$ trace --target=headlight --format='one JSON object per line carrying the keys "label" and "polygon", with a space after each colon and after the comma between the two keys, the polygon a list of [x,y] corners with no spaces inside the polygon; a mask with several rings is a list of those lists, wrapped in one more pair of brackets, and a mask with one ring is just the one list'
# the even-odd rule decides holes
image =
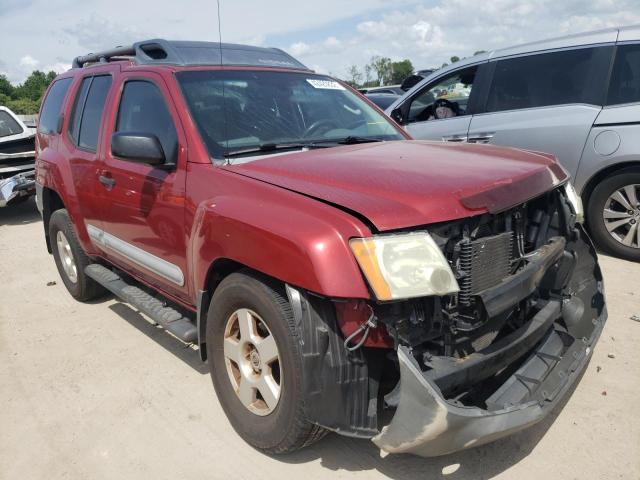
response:
{"label": "headlight", "polygon": [[459,286],[446,259],[432,238],[425,232],[391,235],[381,235],[370,238],[358,238],[350,240],[350,245],[357,261],[375,295],[378,300],[388,300],[437,295],[438,296],[458,292]]}
{"label": "headlight", "polygon": [[565,185],[565,192],[570,203],[574,214],[576,215],[576,222],[580,223],[584,223],[584,213],[583,204],[580,196],[578,195],[573,186],[569,181]]}

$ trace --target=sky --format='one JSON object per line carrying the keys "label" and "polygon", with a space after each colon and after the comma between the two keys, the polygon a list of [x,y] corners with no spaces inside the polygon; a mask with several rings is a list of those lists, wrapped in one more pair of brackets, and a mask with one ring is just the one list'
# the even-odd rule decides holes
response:
{"label": "sky", "polygon": [[[222,41],[282,48],[316,71],[344,78],[350,65],[364,66],[375,55],[390,57],[393,61],[409,58],[416,69],[438,66],[454,55],[461,57],[469,56],[478,50],[489,50],[542,39],[614,26],[640,24],[640,0],[428,0],[422,1],[400,0],[220,0]],[[20,84],[33,69],[65,71],[75,56],[151,38],[218,41],[218,14],[215,0],[18,0],[0,0],[0,73]]]}

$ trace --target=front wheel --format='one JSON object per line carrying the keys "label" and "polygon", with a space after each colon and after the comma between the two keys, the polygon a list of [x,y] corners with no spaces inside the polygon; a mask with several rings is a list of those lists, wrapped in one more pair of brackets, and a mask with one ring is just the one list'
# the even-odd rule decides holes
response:
{"label": "front wheel", "polygon": [[640,261],[640,171],[635,169],[622,171],[607,178],[597,185],[590,197],[587,212],[587,220],[590,231],[597,245],[607,252],[619,257],[634,261]]}
{"label": "front wheel", "polygon": [[310,444],[324,435],[324,429],[307,421],[304,412],[305,394],[302,387],[302,375],[313,372],[303,372],[302,361],[297,331],[290,306],[280,289],[275,283],[252,274],[234,273],[223,280],[214,293],[208,313],[206,340],[211,375],[216,393],[222,406],[234,429],[248,443],[266,453],[274,454],[291,452]]}

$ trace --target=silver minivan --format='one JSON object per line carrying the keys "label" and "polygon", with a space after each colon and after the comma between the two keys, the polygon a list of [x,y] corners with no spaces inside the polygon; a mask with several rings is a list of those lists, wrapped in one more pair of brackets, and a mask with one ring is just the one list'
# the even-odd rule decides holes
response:
{"label": "silver minivan", "polygon": [[435,72],[423,80],[387,109],[387,113],[404,127],[416,139],[495,144],[553,153],[571,174],[575,188],[581,194],[585,207],[587,224],[594,239],[601,249],[624,258],[640,261],[640,26],[610,29],[559,38],[493,51],[466,59]]}

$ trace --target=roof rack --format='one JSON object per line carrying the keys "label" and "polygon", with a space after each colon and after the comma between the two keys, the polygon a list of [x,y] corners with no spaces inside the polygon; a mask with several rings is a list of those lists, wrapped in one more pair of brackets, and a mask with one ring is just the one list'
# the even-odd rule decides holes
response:
{"label": "roof rack", "polygon": [[120,46],[112,49],[77,57],[73,61],[72,68],[81,68],[89,64],[104,63],[115,60],[129,59],[138,64],[147,64],[190,66],[216,65],[278,67],[300,69],[310,71],[307,67],[281,49],[257,47],[245,45],[213,42],[171,41],[160,39],[153,39],[134,43],[126,47]]}

